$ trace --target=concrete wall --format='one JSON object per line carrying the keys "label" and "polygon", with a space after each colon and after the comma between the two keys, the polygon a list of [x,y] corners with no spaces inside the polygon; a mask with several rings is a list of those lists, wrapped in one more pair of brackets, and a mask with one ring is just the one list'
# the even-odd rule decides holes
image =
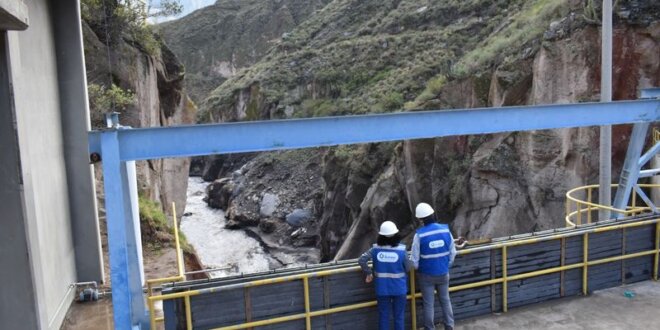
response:
{"label": "concrete wall", "polygon": [[75,293],[72,284],[81,280],[102,279],[98,223],[96,217],[91,170],[87,160],[86,132],[89,122],[87,113],[84,69],[77,0],[12,0],[26,5],[29,25],[25,31],[0,31],[6,37],[0,40],[6,46],[0,57],[0,65],[5,65],[0,76],[0,122],[0,156],[1,214],[3,228],[0,235],[0,280],[6,284],[0,292],[0,329],[59,329]]}
{"label": "concrete wall", "polygon": [[0,156],[0,207],[2,211],[0,237],[0,280],[11,284],[4,286],[0,295],[0,328],[16,328],[20,325],[27,329],[33,329],[37,327],[37,310],[29,255],[22,195],[22,176],[20,170],[20,164],[18,142],[14,125],[13,109],[11,105],[7,54],[6,33],[0,30]]}

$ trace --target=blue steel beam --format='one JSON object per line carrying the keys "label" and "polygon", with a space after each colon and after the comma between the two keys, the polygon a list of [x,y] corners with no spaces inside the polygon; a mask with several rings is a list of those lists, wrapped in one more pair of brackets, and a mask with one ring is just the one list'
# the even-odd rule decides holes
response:
{"label": "blue steel beam", "polygon": [[492,133],[631,123],[656,121],[660,119],[660,99],[647,100],[532,106],[425,111],[371,115],[264,121],[117,130],[113,129],[90,132],[89,139],[90,153],[98,153],[103,157],[101,146],[101,135],[117,131],[119,140],[121,161],[246,152],[265,151],[313,147],[439,137],[446,136]]}
{"label": "blue steel beam", "polygon": [[640,94],[640,98],[644,99],[653,98],[660,98],[660,88],[649,88],[645,89],[642,89]]}
{"label": "blue steel beam", "polygon": [[101,136],[104,157],[103,170],[106,215],[108,236],[108,243],[111,274],[114,329],[132,329],[145,323],[146,316],[139,272],[139,266],[136,245],[136,237],[133,229],[130,197],[126,163],[120,160],[119,156],[121,147],[118,136],[119,131],[111,131]]}
{"label": "blue steel beam", "polygon": [[[613,207],[619,209],[625,209],[627,205],[634,186],[637,184],[642,164],[639,164],[640,158],[646,137],[649,125],[649,123],[636,123],[633,128],[626,156],[619,180],[619,183],[613,203]],[[623,214],[618,214],[617,217],[623,217]]]}

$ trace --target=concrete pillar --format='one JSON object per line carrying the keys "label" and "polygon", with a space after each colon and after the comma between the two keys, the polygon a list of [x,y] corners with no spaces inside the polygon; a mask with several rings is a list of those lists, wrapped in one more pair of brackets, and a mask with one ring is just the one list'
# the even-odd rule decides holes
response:
{"label": "concrete pillar", "polygon": [[73,235],[76,261],[77,281],[104,281],[103,264],[93,173],[93,169],[89,162],[87,133],[90,128],[90,117],[88,108],[87,87],[81,25],[78,0],[61,0],[52,3],[53,25],[57,60],[61,115],[66,168],[72,231]]}

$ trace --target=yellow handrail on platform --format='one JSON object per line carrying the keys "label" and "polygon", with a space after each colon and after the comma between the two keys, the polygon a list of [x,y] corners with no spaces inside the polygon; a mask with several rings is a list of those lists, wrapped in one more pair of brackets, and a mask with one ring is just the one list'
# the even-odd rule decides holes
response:
{"label": "yellow handrail on platform", "polygon": [[[583,224],[582,217],[583,212],[587,212],[586,223],[592,223],[592,213],[601,210],[608,210],[619,215],[614,217],[627,217],[649,212],[652,208],[648,205],[642,206],[637,206],[637,192],[634,188],[631,195],[631,200],[632,204],[625,209],[618,209],[613,207],[598,204],[592,201],[593,194],[593,190],[599,188],[599,185],[587,185],[569,190],[566,194],[566,214],[565,221],[567,227],[573,227]],[[636,187],[651,189],[656,189],[660,188],[660,184],[637,184]],[[586,190],[587,199],[585,200],[575,197],[579,194],[585,195]],[[619,184],[612,184],[610,188],[616,188]]]}
{"label": "yellow handrail on platform", "polygon": [[[153,296],[153,290],[154,286],[160,284],[184,281],[186,278],[185,273],[185,266],[183,257],[183,253],[181,248],[177,220],[176,205],[172,201],[173,226],[177,264],[178,275],[176,276],[155,279],[147,280],[147,302],[150,318],[150,329],[155,330],[157,323],[164,321],[164,317],[156,317],[154,300],[148,299]],[[188,297],[185,301],[186,314],[190,315],[190,305]],[[187,328],[192,330],[192,324],[190,323]]]}
{"label": "yellow handrail on platform", "polygon": [[[654,255],[654,278],[657,278],[658,261],[660,254],[660,218],[620,224],[615,224],[603,227],[593,226],[592,228],[586,227],[575,232],[566,232],[540,237],[495,243],[488,247],[489,250],[500,249],[502,254],[502,277],[466,284],[451,286],[448,291],[452,292],[491,285],[501,284],[503,288],[502,293],[502,311],[506,312],[508,308],[508,282],[574,269],[583,268],[583,294],[588,294],[588,267],[596,265],[650,255]],[[152,304],[156,301],[184,298],[186,305],[186,324],[188,329],[192,328],[193,320],[190,308],[190,297],[241,288],[245,288],[300,280],[303,281],[303,291],[305,306],[303,313],[255,321],[249,321],[239,324],[217,328],[217,330],[242,329],[275,324],[289,321],[305,319],[306,329],[311,329],[311,318],[326,315],[376,306],[377,301],[371,301],[331,308],[320,309],[312,311],[310,307],[309,279],[350,272],[358,272],[362,270],[358,265],[345,268],[291,275],[248,282],[148,297],[149,303]],[[508,248],[545,241],[560,240],[581,235],[583,239],[583,261],[577,263],[512,275],[508,275]],[[588,256],[589,252],[589,235],[591,234],[642,226],[655,225],[656,236],[654,249],[628,254],[624,251],[618,256],[590,260]],[[421,293],[408,294],[407,299],[411,301],[412,326],[416,328],[416,308],[415,299],[421,297]],[[469,248],[462,250],[458,250],[458,254],[468,254],[475,251],[484,251],[483,248]],[[411,272],[411,288],[414,288],[414,272]]]}

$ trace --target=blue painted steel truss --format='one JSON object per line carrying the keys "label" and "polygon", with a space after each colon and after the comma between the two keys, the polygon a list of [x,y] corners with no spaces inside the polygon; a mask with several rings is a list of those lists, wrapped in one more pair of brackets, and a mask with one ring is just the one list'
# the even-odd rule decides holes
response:
{"label": "blue painted steel truss", "polygon": [[[374,115],[215,124],[158,128],[123,129],[115,125],[111,129],[89,132],[90,155],[92,159],[102,159],[108,231],[115,327],[119,329],[148,328],[138,267],[138,260],[132,222],[126,167],[126,161],[176,157],[184,157],[217,154],[275,150],[438,137],[456,135],[479,134],[588,126],[654,122],[660,120],[660,99],[632,101],[474,109],[425,111]],[[649,91],[649,97],[655,97],[654,91]]]}

